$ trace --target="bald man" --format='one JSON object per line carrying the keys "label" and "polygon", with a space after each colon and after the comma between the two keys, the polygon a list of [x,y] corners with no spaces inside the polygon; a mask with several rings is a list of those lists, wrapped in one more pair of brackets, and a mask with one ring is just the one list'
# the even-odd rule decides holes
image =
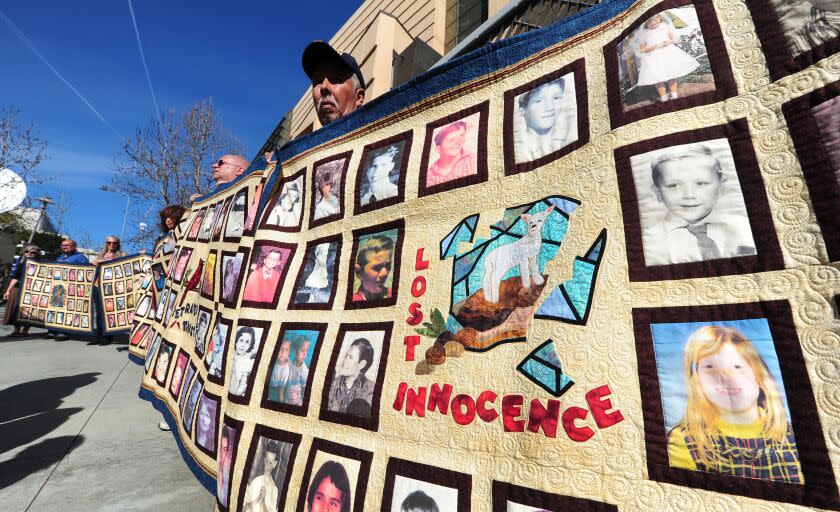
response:
{"label": "bald man", "polygon": [[[223,156],[217,161],[212,164],[212,178],[217,188],[224,183],[232,182],[246,170],[250,165],[249,161],[239,155],[232,155],[228,154]],[[196,193],[189,197],[192,202],[203,194]]]}

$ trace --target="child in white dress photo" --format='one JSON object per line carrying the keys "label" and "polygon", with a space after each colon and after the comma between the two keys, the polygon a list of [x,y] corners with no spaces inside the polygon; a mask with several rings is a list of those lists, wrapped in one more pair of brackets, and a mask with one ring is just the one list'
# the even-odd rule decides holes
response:
{"label": "child in white dress photo", "polygon": [[637,85],[654,85],[662,102],[678,97],[678,84],[677,79],[687,75],[699,67],[699,62],[684,51],[676,46],[676,38],[673,24],[665,12],[655,15],[646,21],[634,35],[640,57],[640,67]]}

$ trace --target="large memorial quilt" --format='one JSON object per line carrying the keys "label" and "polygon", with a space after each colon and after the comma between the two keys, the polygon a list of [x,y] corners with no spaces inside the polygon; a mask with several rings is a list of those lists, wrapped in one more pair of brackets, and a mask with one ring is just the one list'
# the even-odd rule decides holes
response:
{"label": "large memorial quilt", "polygon": [[840,467],[840,334],[836,298],[840,293],[840,9],[833,0],[609,0],[555,25],[488,46],[432,70],[335,122],[280,149],[270,163],[259,158],[242,178],[196,201],[171,240],[158,245],[150,282],[137,306],[130,354],[146,366],[140,394],[164,414],[193,473],[216,494],[218,510],[464,511],[499,512],[642,510],[840,510],[837,483]]}

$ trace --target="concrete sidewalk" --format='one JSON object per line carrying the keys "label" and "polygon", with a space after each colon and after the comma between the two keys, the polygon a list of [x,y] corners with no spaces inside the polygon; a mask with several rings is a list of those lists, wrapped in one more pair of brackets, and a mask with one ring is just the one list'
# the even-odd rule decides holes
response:
{"label": "concrete sidewalk", "polygon": [[29,338],[5,338],[12,328],[0,325],[0,508],[4,511],[152,511],[166,510],[211,512],[216,500],[196,480],[182,459],[171,433],[156,428],[161,417],[150,404],[137,397],[142,367],[128,361],[125,337],[108,346],[99,346],[86,339],[59,341],[44,338],[45,331],[32,328]]}

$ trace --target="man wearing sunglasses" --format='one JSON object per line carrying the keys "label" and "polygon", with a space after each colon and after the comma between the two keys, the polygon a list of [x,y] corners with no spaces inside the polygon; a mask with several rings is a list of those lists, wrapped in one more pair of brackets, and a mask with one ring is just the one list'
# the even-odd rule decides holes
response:
{"label": "man wearing sunglasses", "polygon": [[[87,257],[77,251],[77,245],[75,241],[71,239],[65,239],[60,243],[61,253],[56,260],[56,262],[74,264],[89,264],[89,261]],[[58,340],[64,340],[68,339],[68,335],[49,330],[46,335],[47,338],[54,338]]]}
{"label": "man wearing sunglasses", "polygon": [[[217,187],[225,183],[232,182],[246,170],[250,164],[245,158],[239,155],[228,155],[223,156],[217,161],[212,164],[212,179]],[[189,197],[192,202],[203,194],[196,193]]]}
{"label": "man wearing sunglasses", "polygon": [[363,104],[365,95],[365,84],[363,76],[356,60],[348,53],[340,54],[328,44],[322,41],[314,41],[305,48],[302,58],[302,65],[305,72],[310,79],[312,86],[312,97],[318,118],[322,126],[326,125],[351,113]]}

